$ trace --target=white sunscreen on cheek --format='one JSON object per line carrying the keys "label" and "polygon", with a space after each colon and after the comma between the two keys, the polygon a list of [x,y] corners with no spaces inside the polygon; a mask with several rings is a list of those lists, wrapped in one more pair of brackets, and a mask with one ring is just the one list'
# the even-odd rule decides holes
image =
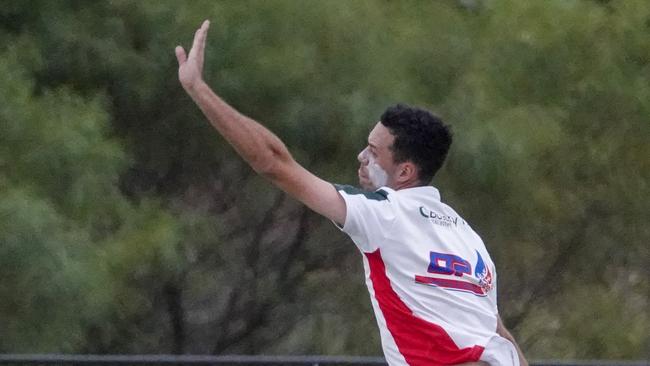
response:
{"label": "white sunscreen on cheek", "polygon": [[367,165],[368,172],[368,176],[370,181],[373,185],[375,189],[377,189],[383,186],[386,186],[388,179],[388,175],[380,166],[375,160],[372,154],[366,154],[368,161],[368,167]]}

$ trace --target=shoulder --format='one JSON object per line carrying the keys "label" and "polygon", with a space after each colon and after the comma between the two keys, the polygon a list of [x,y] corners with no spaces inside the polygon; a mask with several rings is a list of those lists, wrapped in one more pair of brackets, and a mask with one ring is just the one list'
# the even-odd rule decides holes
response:
{"label": "shoulder", "polygon": [[334,184],[336,190],[343,194],[350,196],[360,196],[368,200],[375,201],[390,201],[395,191],[387,187],[383,187],[375,191],[366,191],[356,187],[350,185],[346,185]]}
{"label": "shoulder", "polygon": [[383,187],[375,191],[367,191],[348,185],[338,185],[333,185],[345,202],[346,210],[345,220],[341,229],[350,236],[357,246],[363,252],[374,252],[385,240],[386,236],[395,221],[396,215],[393,198],[394,192],[392,189]]}

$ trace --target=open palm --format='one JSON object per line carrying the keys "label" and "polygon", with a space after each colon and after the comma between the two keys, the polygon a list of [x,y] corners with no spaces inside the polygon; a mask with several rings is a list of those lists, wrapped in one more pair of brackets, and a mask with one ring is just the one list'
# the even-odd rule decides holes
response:
{"label": "open palm", "polygon": [[178,77],[183,87],[187,90],[192,88],[202,81],[202,75],[204,60],[204,53],[208,29],[210,24],[208,20],[205,20],[195,34],[192,46],[188,55],[182,46],[177,46],[175,49],[175,53],[179,64]]}

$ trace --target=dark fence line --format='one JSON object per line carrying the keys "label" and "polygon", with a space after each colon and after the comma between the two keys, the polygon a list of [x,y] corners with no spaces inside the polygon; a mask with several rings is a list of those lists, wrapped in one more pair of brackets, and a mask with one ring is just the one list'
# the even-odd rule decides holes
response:
{"label": "dark fence line", "polygon": [[[377,357],[333,356],[301,356],[225,355],[76,355],[54,354],[0,354],[0,365],[79,365],[86,366],[109,365],[131,365],[135,366],[164,365],[189,365],[193,366],[202,365],[262,365],[266,366],[279,365],[313,366],[332,365],[386,366],[385,358]],[[538,360],[530,363],[535,366],[650,366],[650,360],[642,361],[602,360]]]}
{"label": "dark fence line", "polygon": [[51,354],[39,355],[17,354],[0,354],[0,364],[27,365],[37,365],[68,364],[93,366],[100,365],[132,365],[136,366],[155,365],[190,365],[195,366],[204,365],[300,365],[308,366],[323,365],[353,365],[386,366],[385,358],[375,357],[332,356],[286,356],[242,355],[73,355]]}

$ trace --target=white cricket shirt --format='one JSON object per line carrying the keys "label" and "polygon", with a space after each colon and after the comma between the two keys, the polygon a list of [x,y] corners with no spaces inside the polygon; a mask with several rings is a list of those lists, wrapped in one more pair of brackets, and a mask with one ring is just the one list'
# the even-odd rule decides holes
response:
{"label": "white cricket shirt", "polygon": [[380,331],[383,351],[389,365],[446,365],[480,360],[488,343],[496,337],[497,318],[496,269],[481,239],[453,209],[441,202],[438,190],[430,186],[405,189],[397,191],[384,187],[374,192],[366,192],[350,186],[334,185],[346,202],[346,218],[342,230],[349,235],[363,254],[366,282]]}

